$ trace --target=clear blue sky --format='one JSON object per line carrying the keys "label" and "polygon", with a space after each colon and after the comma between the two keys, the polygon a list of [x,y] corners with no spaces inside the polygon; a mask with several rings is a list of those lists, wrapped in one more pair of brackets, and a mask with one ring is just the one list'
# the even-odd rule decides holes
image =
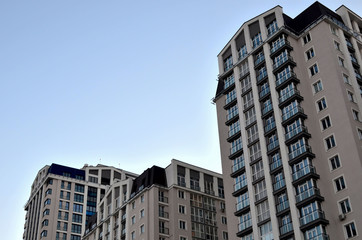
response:
{"label": "clear blue sky", "polygon": [[[1,188],[3,192],[0,201],[2,239],[22,239],[25,212],[23,207],[29,196],[31,184],[39,169],[48,164],[57,163],[80,168],[86,163],[95,165],[99,163],[118,167],[137,173],[153,165],[166,167],[172,158],[221,172],[215,107],[209,101],[215,94],[218,70],[216,56],[225,44],[245,21],[279,4],[289,16],[294,17],[315,1],[253,1],[253,6],[248,6],[246,1],[212,1],[208,0],[178,1],[117,1],[71,0],[53,1],[37,0],[33,1],[3,0],[0,4],[0,107],[1,111],[0,128],[0,146],[2,161]],[[357,13],[362,15],[362,6],[359,0],[350,0],[343,3]],[[323,4],[334,10],[340,6],[341,2],[322,0]]]}

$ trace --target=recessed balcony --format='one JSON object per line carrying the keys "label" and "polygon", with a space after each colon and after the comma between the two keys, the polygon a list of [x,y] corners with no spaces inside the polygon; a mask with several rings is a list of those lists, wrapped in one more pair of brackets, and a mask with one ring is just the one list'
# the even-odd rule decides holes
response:
{"label": "recessed balcony", "polygon": [[230,142],[234,141],[235,140],[239,137],[241,136],[241,134],[240,127],[236,127],[238,128],[235,128],[231,130],[228,132],[228,136],[227,141]]}
{"label": "recessed balcony", "polygon": [[267,145],[267,151],[268,151],[267,153],[268,155],[272,153],[273,152],[278,149],[279,145],[279,140],[276,140],[272,142]]}
{"label": "recessed balcony", "polygon": [[320,233],[319,235],[312,237],[307,238],[310,240],[330,240],[329,235],[324,233]]}
{"label": "recessed balcony", "polygon": [[251,155],[250,156],[250,164],[254,163],[255,162],[260,159],[261,159],[262,155],[261,151],[259,151]]}
{"label": "recessed balcony", "polygon": [[225,102],[224,109],[227,109],[231,107],[237,103],[237,100],[236,95],[232,97],[226,99]]}
{"label": "recessed balcony", "polygon": [[230,150],[230,152],[229,159],[233,159],[241,155],[243,151],[243,147],[241,143],[239,145],[238,143],[235,147],[234,145]]}
{"label": "recessed balcony", "polygon": [[355,52],[355,50],[352,43],[347,39],[346,40],[347,47],[350,52]]}
{"label": "recessed balcony", "polygon": [[278,169],[282,166],[282,162],[280,158],[279,159],[275,161],[270,164],[270,173],[272,173]]}
{"label": "recessed balcony", "polygon": [[273,73],[277,73],[278,71],[282,69],[286,66],[289,65],[296,66],[296,64],[293,60],[293,59],[290,55],[286,55],[283,57],[278,61],[273,64]]}
{"label": "recessed balcony", "polygon": [[263,118],[268,115],[268,114],[272,112],[273,108],[272,104],[271,103],[269,104],[262,109],[262,116]]}
{"label": "recessed balcony", "polygon": [[241,69],[240,72],[240,76],[239,74],[240,79],[242,79],[246,77],[250,72],[249,67],[244,68],[246,69]]}
{"label": "recessed balcony", "polygon": [[250,82],[249,83],[242,87],[241,91],[241,95],[243,96],[247,93],[252,89],[252,86]]}
{"label": "recessed balcony", "polygon": [[252,124],[256,122],[256,116],[254,116],[256,115],[252,116],[247,119],[246,118],[245,124],[246,126],[245,127],[247,128],[252,125]]}
{"label": "recessed balcony", "polygon": [[301,100],[303,100],[303,98],[300,94],[300,93],[297,89],[293,88],[291,89],[283,95],[279,97],[279,107],[282,108],[286,105],[292,101],[296,99]]}

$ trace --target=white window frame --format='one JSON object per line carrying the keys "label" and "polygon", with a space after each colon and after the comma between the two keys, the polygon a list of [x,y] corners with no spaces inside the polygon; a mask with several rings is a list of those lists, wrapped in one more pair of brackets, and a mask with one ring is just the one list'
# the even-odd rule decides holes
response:
{"label": "white window frame", "polygon": [[357,127],[357,135],[359,140],[362,140],[362,129],[361,129]]}
{"label": "white window frame", "polygon": [[[302,41],[303,45],[306,45],[312,41],[312,37],[309,31],[307,34],[302,37]],[[307,36],[309,36],[309,40],[308,37]]]}
{"label": "white window frame", "polygon": [[338,57],[338,65],[341,67],[345,68],[345,62],[344,58],[343,58],[339,56]]}
{"label": "white window frame", "polygon": [[[341,159],[339,155],[340,154],[336,154],[328,158],[328,161],[330,166],[330,170],[331,172],[336,170],[342,167],[342,164]],[[334,168],[333,169],[332,162],[331,160],[336,157],[337,157],[338,157],[339,165],[338,167]]]}
{"label": "white window frame", "polygon": [[[326,151],[330,151],[329,150],[334,148],[337,147],[337,142],[334,134],[332,134],[330,135],[325,138],[324,137],[324,142]],[[332,139],[333,137],[334,145],[335,146],[331,146],[329,149],[328,146],[327,141],[330,139]]]}
{"label": "white window frame", "polygon": [[[322,97],[315,102],[316,104],[316,106],[317,112],[321,112],[326,109],[328,108],[328,104],[325,96]],[[321,102],[324,98],[325,104],[326,106],[322,109],[319,108],[319,102]]]}
{"label": "white window frame", "polygon": [[[354,238],[358,239],[356,237],[358,236],[358,232],[357,227],[355,221],[350,221],[352,222],[349,222],[343,225],[343,228],[346,239],[349,239]],[[351,237],[352,238],[349,238],[347,234],[346,227],[347,226],[353,223],[356,231],[356,235]]]}
{"label": "white window frame", "polygon": [[356,103],[355,96],[353,92],[349,90],[345,90],[347,91],[347,97],[350,102],[355,103]]}
{"label": "white window frame", "polygon": [[[318,79],[318,80],[312,83],[312,87],[313,93],[314,95],[324,90],[323,85],[323,83],[321,79]],[[317,91],[316,90],[315,86],[321,86],[321,89]],[[320,84],[320,85],[318,84],[319,82]]]}
{"label": "white window frame", "polygon": [[[186,230],[187,230],[187,222],[184,220],[179,219],[178,222],[179,224],[178,225],[179,229]],[[184,229],[183,226],[181,226],[184,225]],[[181,224],[182,222],[182,225]]]}
{"label": "white window frame", "polygon": [[[340,192],[348,188],[347,187],[347,186],[345,178],[343,174],[341,175],[340,175],[333,179],[333,183],[335,192],[336,193]],[[339,190],[337,189],[336,180],[341,179],[339,178],[343,178],[344,183],[345,187]]]}
{"label": "white window frame", "polygon": [[[313,46],[311,47],[306,51],[305,52],[305,60],[307,61],[315,57],[316,55],[315,51]],[[314,54],[309,54],[312,53]]]}
{"label": "white window frame", "polygon": [[[351,112],[352,110],[352,115],[354,120],[360,122],[360,112],[357,110],[353,108],[352,108]],[[358,113],[357,114],[357,116],[356,116],[354,112]]]}
{"label": "white window frame", "polygon": [[351,85],[351,81],[350,80],[349,75],[348,75],[344,73],[342,73],[342,76],[343,82],[349,85]]}
{"label": "white window frame", "polygon": [[340,49],[340,45],[341,46],[339,42],[335,40],[333,40],[333,44],[335,49],[339,51],[341,51]]}
{"label": "white window frame", "polygon": [[[186,214],[186,206],[181,204],[178,204],[178,212],[181,214]],[[183,212],[179,210],[182,209],[183,209]]]}
{"label": "white window frame", "polygon": [[[321,130],[322,132],[327,130],[328,129],[332,127],[332,121],[330,116],[329,114],[320,119],[320,124]],[[324,128],[323,129],[323,125],[324,119],[325,121],[328,117],[330,125],[328,127]]]}
{"label": "white window frame", "polygon": [[[340,214],[346,214],[346,215],[352,212],[353,211],[352,208],[351,202],[349,197],[350,196],[346,197],[338,201],[337,203]],[[350,211],[344,213],[341,206],[341,202],[342,203],[346,201],[348,201],[349,206],[350,210]]]}
{"label": "white window frame", "polygon": [[[308,69],[308,73],[310,78],[318,74],[320,71],[319,67],[317,62],[315,62],[315,63],[311,65]],[[317,71],[314,70],[317,69]],[[313,68],[313,73],[312,71]]]}

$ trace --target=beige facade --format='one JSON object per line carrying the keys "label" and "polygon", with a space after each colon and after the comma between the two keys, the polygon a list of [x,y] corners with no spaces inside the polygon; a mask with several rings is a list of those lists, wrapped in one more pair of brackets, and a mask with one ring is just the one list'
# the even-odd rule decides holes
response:
{"label": "beige facade", "polygon": [[282,7],[278,6],[244,23],[218,55],[220,73],[217,91],[214,101],[217,109],[221,155],[225,188],[226,210],[229,223],[228,227],[229,239],[360,239],[362,232],[361,189],[359,185],[362,181],[361,150],[362,128],[360,112],[362,104],[361,92],[362,80],[360,72],[362,41],[362,19],[355,13],[343,5],[334,12],[317,2],[293,19],[283,13]]}
{"label": "beige facade", "polygon": [[31,195],[25,206],[26,214],[24,229],[23,239],[30,240],[44,239],[67,240],[80,240],[85,230],[86,222],[90,220],[92,216],[97,213],[97,205],[103,198],[108,187],[121,181],[125,181],[137,177],[137,174],[130,173],[117,168],[100,165],[92,166],[85,165],[81,170],[59,165],[53,164],[50,166],[46,166],[40,170],[35,179],[31,189]]}
{"label": "beige facade", "polygon": [[[111,186],[106,193],[105,197],[99,204],[99,210],[97,223],[87,229],[83,239],[87,240],[104,239],[121,239],[130,240],[135,239],[144,240],[151,239],[164,240],[221,239],[227,238],[226,214],[224,210],[223,185],[220,174],[176,160],[172,160],[170,165],[164,169],[155,166],[147,170],[136,179],[117,183]],[[122,193],[121,188],[130,189],[129,194],[123,202],[118,200]]]}

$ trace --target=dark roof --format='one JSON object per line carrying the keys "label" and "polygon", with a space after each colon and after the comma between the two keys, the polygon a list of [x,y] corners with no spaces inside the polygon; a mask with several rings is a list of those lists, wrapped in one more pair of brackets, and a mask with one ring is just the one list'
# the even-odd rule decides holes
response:
{"label": "dark roof", "polygon": [[336,13],[317,1],[314,3],[306,9],[293,19],[288,16],[284,14],[283,14],[285,25],[285,26],[298,35],[302,33],[304,29],[305,29],[313,23],[320,18],[324,16],[329,16],[343,22],[342,18]]}
{"label": "dark roof", "polygon": [[132,197],[136,194],[143,189],[152,185],[155,184],[167,187],[167,181],[166,176],[165,169],[162,168],[157,166],[152,166],[154,167],[149,168],[146,170],[138,177],[134,180],[131,191],[131,197]]}
{"label": "dark roof", "polygon": [[61,165],[55,164],[54,163],[49,167],[48,172],[49,173],[50,173],[62,176],[64,175],[64,173],[70,174],[70,176],[68,177],[80,179],[78,178],[81,177],[82,177],[83,181],[85,178],[85,171],[80,169],[73,168]]}

